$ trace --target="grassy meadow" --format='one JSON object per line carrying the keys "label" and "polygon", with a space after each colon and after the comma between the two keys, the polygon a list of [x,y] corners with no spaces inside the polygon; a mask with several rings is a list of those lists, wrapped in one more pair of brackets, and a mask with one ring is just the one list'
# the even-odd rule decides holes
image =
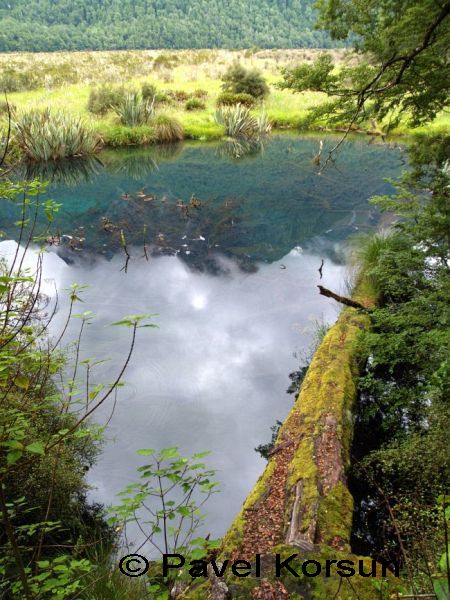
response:
{"label": "grassy meadow", "polygon": [[[142,144],[152,142],[152,128],[147,125],[128,127],[121,125],[117,116],[112,110],[103,115],[93,115],[87,109],[91,89],[104,84],[124,86],[127,90],[138,89],[145,83],[153,84],[162,94],[192,95],[201,90],[204,109],[186,110],[186,99],[172,98],[170,103],[157,105],[157,113],[166,115],[182,124],[185,139],[211,140],[223,137],[224,130],[214,119],[217,98],[221,91],[221,77],[234,60],[238,60],[244,67],[257,69],[262,72],[270,87],[270,95],[253,110],[257,113],[265,112],[274,128],[303,128],[302,121],[310,108],[320,104],[326,99],[323,94],[311,92],[295,94],[288,90],[277,89],[276,85],[281,79],[281,68],[295,66],[304,62],[311,62],[323,51],[306,49],[284,50],[255,50],[236,51],[218,50],[75,52],[43,53],[13,53],[0,55],[0,87],[9,90],[8,99],[17,112],[21,113],[37,108],[57,109],[82,118],[103,140],[106,145],[114,146]],[[450,123],[449,115],[442,115],[426,130],[447,128]],[[337,65],[352,58],[348,50],[332,50]],[[396,133],[408,133],[406,126],[399,129]]]}

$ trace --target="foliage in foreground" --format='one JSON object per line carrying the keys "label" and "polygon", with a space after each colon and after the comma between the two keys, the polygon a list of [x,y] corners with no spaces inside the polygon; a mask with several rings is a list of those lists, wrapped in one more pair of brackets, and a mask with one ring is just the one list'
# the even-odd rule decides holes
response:
{"label": "foliage in foreground", "polygon": [[[42,255],[38,253],[35,265],[26,268],[26,253],[31,243],[36,242],[34,225],[39,211],[44,211],[50,223],[59,206],[50,200],[42,201],[41,196],[46,188],[38,182],[11,182],[4,178],[0,182],[0,197],[5,201],[17,202],[22,212],[18,234],[20,244],[8,263],[0,262],[0,510],[0,595],[13,599],[71,598],[82,593],[86,580],[96,569],[90,558],[92,547],[100,543],[111,552],[116,542],[116,534],[106,523],[102,507],[87,503],[85,474],[96,458],[101,445],[101,431],[89,421],[90,416],[115,392],[132,353],[136,331],[143,325],[141,316],[132,316],[119,323],[131,328],[131,342],[128,355],[115,381],[109,384],[95,382],[95,363],[86,358],[81,365],[78,359],[83,330],[90,321],[91,313],[74,314],[76,303],[80,301],[82,286],[73,285],[70,290],[70,301],[67,318],[60,334],[53,340],[46,335],[56,309],[42,294]],[[78,318],[80,325],[71,369],[67,360],[71,350],[61,345],[71,318]]]}
{"label": "foliage in foreground", "polygon": [[84,123],[81,119],[61,112],[52,111],[48,108],[43,110],[33,110],[15,117],[12,123],[12,128],[15,142],[26,157],[33,161],[41,161],[56,160],[71,157],[79,157],[91,155],[98,151],[101,146],[101,140]]}
{"label": "foliage in foreground", "polygon": [[409,119],[409,124],[414,127],[433,120],[440,111],[447,105],[450,91],[450,70],[448,66],[448,40],[450,36],[450,1],[438,2],[431,0],[412,0],[408,2],[397,2],[373,0],[349,2],[345,0],[319,0],[319,25],[329,31],[335,40],[354,40],[361,59],[356,66],[351,62],[344,68],[336,70],[331,56],[323,55],[312,65],[305,64],[284,70],[284,81],[280,86],[298,92],[309,90],[324,92],[330,97],[330,101],[325,107],[321,107],[317,116],[325,116],[351,124],[371,118],[385,120],[385,127],[397,126],[401,117]]}
{"label": "foliage in foreground", "polygon": [[435,592],[439,598],[446,598],[447,565],[445,567],[447,515],[450,498],[450,406],[450,343],[450,182],[445,161],[450,145],[450,137],[434,139],[421,139],[411,150],[412,172],[404,178],[396,197],[385,197],[374,200],[382,209],[394,210],[401,218],[389,234],[370,242],[363,255],[364,270],[379,298],[379,306],[371,312],[372,330],[364,335],[362,351],[369,357],[364,376],[359,380],[360,404],[353,451],[358,460],[353,471],[353,486],[359,501],[353,542],[361,553],[371,551],[385,560],[403,560],[410,593]]}

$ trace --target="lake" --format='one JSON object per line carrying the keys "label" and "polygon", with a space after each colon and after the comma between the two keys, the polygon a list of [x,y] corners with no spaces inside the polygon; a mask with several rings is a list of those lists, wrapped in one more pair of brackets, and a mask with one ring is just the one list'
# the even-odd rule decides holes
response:
{"label": "lake", "polygon": [[[52,281],[59,292],[59,309],[52,325],[55,333],[63,323],[68,305],[66,289],[74,282],[88,285],[77,311],[93,310],[95,318],[84,333],[81,356],[110,360],[98,367],[98,380],[111,381],[125,358],[131,331],[108,325],[128,314],[156,313],[157,329],[140,330],[134,354],[124,378],[126,386],[95,415],[99,424],[108,421],[107,442],[96,465],[88,474],[92,498],[107,504],[114,503],[116,493],[135,478],[135,468],[146,460],[136,455],[137,449],[179,446],[183,456],[209,449],[208,465],[216,469],[221,491],[208,501],[205,528],[213,537],[223,535],[266,463],[253,449],[271,438],[270,426],[286,417],[296,397],[285,392],[291,383],[289,375],[303,364],[319,323],[332,323],[340,310],[336,303],[318,295],[317,284],[348,294],[344,247],[351,235],[376,230],[383,218],[368,201],[371,196],[393,192],[385,177],[398,177],[407,162],[402,148],[359,137],[344,143],[335,161],[322,170],[312,160],[318,149],[320,137],[273,136],[262,151],[249,153],[231,144],[186,144],[174,147],[102,152],[100,160],[29,171],[52,179],[47,194],[62,205],[52,225],[54,239],[44,263],[47,293],[53,294]],[[15,209],[1,201],[2,230],[13,240]],[[75,338],[80,320],[73,319],[67,338]],[[335,137],[323,137],[326,151],[336,142]],[[6,255],[12,246],[4,241],[0,247]],[[317,272],[323,260],[323,279]]]}

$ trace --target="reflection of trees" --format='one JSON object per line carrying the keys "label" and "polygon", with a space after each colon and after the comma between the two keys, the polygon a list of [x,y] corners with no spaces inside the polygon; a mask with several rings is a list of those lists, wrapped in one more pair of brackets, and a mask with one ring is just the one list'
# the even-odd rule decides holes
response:
{"label": "reflection of trees", "polygon": [[90,156],[82,158],[65,159],[56,161],[38,162],[26,162],[20,164],[16,169],[19,179],[31,179],[38,178],[42,180],[48,181],[53,184],[63,184],[71,187],[84,182],[90,182],[103,168],[103,163],[97,156]]}
{"label": "reflection of trees", "polygon": [[114,174],[123,176],[136,181],[143,179],[150,173],[158,170],[159,164],[161,162],[177,158],[180,154],[183,148],[183,144],[179,143],[161,144],[148,147],[144,149],[126,149],[110,151],[105,151],[102,155],[106,167]]}

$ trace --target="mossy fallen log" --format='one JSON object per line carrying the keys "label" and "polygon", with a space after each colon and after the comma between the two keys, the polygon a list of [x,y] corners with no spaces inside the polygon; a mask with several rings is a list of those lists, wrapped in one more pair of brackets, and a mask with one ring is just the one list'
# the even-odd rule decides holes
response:
{"label": "mossy fallen log", "polygon": [[266,469],[245,502],[243,508],[225,537],[224,551],[240,557],[256,552],[265,553],[278,544],[285,543],[311,552],[317,544],[324,544],[340,550],[348,550],[352,523],[353,502],[346,484],[345,472],[350,462],[350,450],[353,428],[353,411],[356,398],[356,379],[359,367],[357,342],[361,331],[369,326],[369,316],[349,307],[343,311],[335,325],[331,327],[313,358],[295,405],[280,430],[276,444]]}
{"label": "mossy fallen log", "polygon": [[[316,561],[322,565],[328,560],[361,560],[371,565],[371,559],[355,557],[351,552],[350,545],[353,511],[353,500],[347,485],[346,472],[350,464],[350,451],[353,433],[354,412],[357,396],[357,379],[363,359],[359,346],[360,333],[370,327],[370,309],[374,304],[374,296],[367,287],[361,284],[352,298],[354,305],[343,310],[335,325],[331,327],[315,353],[294,406],[281,428],[265,470],[243,504],[242,509],[226,534],[220,554],[221,559],[254,561],[257,553],[265,563],[275,560],[276,554],[287,555],[297,554],[295,561],[305,560]],[[335,573],[312,578],[302,573],[299,578],[289,571],[277,578],[271,568],[266,576],[241,579],[227,575],[225,579],[230,598],[255,599],[310,598],[317,599],[357,597],[367,599],[380,597],[380,592],[371,580],[356,576],[350,581]],[[203,596],[195,596],[195,585],[184,598],[214,598],[210,588],[200,587]],[[396,586],[396,579],[389,573],[384,573],[385,581],[389,581],[391,592]],[[382,568],[378,565],[377,576]]]}

